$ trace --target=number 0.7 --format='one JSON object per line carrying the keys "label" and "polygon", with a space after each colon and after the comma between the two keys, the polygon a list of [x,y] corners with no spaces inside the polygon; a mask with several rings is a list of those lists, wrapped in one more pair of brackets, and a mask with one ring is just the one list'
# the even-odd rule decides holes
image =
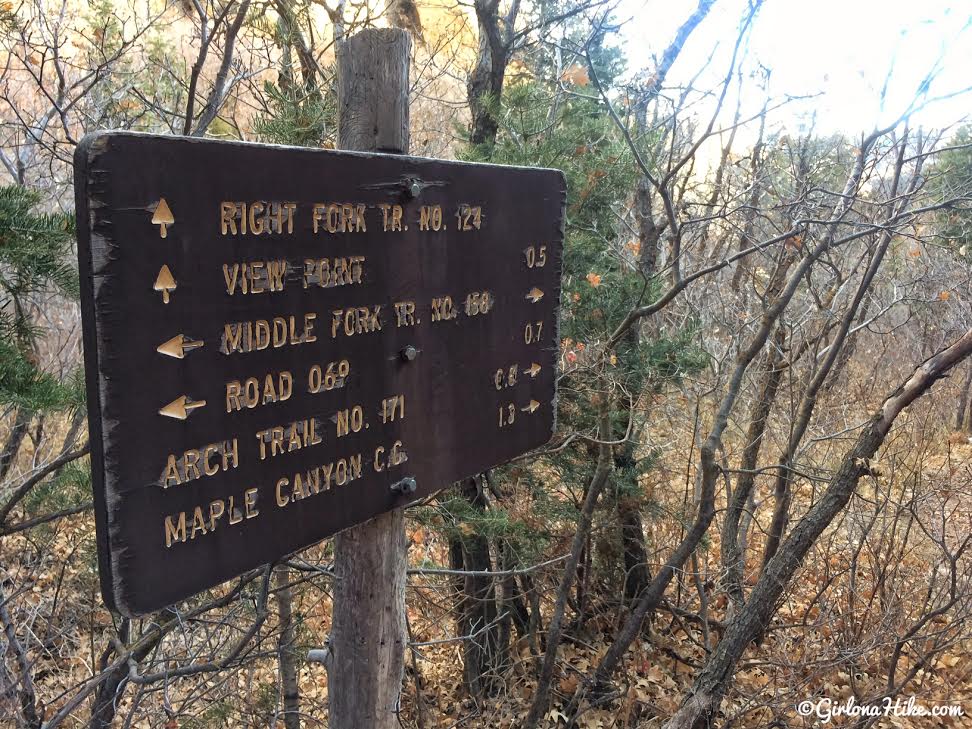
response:
{"label": "number 0.7", "polygon": [[531,344],[540,341],[543,323],[542,321],[536,321],[538,322],[526,324],[524,331],[524,340],[526,344]]}

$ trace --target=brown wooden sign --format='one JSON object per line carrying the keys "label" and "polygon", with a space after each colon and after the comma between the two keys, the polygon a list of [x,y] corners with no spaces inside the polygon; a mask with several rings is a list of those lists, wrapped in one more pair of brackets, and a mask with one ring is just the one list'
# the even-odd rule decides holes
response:
{"label": "brown wooden sign", "polygon": [[106,604],[132,616],[157,609],[544,444],[553,432],[565,184],[559,171],[119,133],[86,136],[76,153],[75,172],[87,385],[102,589]]}

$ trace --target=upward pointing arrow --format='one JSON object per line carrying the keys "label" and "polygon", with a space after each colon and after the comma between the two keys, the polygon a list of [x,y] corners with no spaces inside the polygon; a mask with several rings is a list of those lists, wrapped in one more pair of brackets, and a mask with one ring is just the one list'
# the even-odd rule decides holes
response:
{"label": "upward pointing arrow", "polygon": [[206,405],[206,400],[193,401],[187,396],[183,395],[163,407],[158,411],[160,415],[177,419],[184,420],[190,415],[193,410],[200,408]]}
{"label": "upward pointing arrow", "polygon": [[160,238],[167,238],[167,226],[175,223],[174,217],[165,199],[161,197],[152,216],[151,223],[159,226]]}
{"label": "upward pointing arrow", "polygon": [[163,303],[168,304],[171,292],[177,288],[177,284],[170,270],[167,265],[163,265],[160,270],[156,280],[153,285],[153,289],[161,292]]}
{"label": "upward pointing arrow", "polygon": [[528,294],[524,297],[529,300],[533,303],[536,303],[543,298],[544,292],[534,286]]}
{"label": "upward pointing arrow", "polygon": [[157,352],[172,357],[182,359],[187,352],[203,346],[204,341],[194,341],[186,337],[182,333],[157,346]]}

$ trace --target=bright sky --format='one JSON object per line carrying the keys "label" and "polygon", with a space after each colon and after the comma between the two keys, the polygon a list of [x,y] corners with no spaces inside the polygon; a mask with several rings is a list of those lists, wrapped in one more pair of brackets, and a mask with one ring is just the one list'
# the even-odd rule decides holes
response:
{"label": "bright sky", "polygon": [[[817,129],[822,133],[834,131],[857,132],[869,131],[878,123],[888,123],[905,109],[924,75],[937,64],[941,72],[931,88],[930,96],[949,94],[972,85],[972,0],[767,0],[758,15],[749,42],[749,69],[758,61],[772,69],[770,91],[775,97],[824,93],[811,101],[795,105],[784,117],[795,131],[801,114],[817,113]],[[652,54],[662,52],[676,29],[696,7],[696,0],[621,0],[617,18],[632,17],[624,26],[625,50],[633,68],[653,67]],[[741,0],[716,0],[716,5],[691,38],[669,77],[669,83],[687,82],[706,61],[714,44],[721,43],[717,59],[699,80],[712,86],[725,66],[745,2]],[[914,119],[928,127],[942,127],[972,116],[972,92],[958,98],[934,104]],[[880,90],[893,63],[885,109],[881,109]],[[745,97],[744,105],[755,111],[763,103],[758,94]]]}

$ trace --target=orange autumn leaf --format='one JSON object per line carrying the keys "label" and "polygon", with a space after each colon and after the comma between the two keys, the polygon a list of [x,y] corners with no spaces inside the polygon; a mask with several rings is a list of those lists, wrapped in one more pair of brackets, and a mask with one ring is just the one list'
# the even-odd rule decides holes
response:
{"label": "orange autumn leaf", "polygon": [[594,287],[598,287],[601,283],[601,275],[591,272],[586,277],[586,278],[590,285]]}
{"label": "orange autumn leaf", "polygon": [[572,351],[568,351],[566,355],[567,362],[574,363],[577,361],[578,357],[576,353]]}
{"label": "orange autumn leaf", "polygon": [[561,81],[572,84],[576,86],[586,86],[591,82],[586,67],[578,64],[574,64],[564,70],[561,76]]}
{"label": "orange autumn leaf", "polygon": [[944,290],[942,291],[941,291],[938,298],[942,301],[948,301],[950,297],[950,292]]}
{"label": "orange autumn leaf", "polygon": [[802,250],[803,238],[799,235],[795,235],[787,238],[784,243],[785,248],[793,250]]}
{"label": "orange autumn leaf", "polygon": [[911,257],[916,258],[921,256],[921,252],[920,248],[916,246],[909,251],[908,255]]}
{"label": "orange autumn leaf", "polygon": [[582,342],[578,342],[576,346],[576,349],[580,352],[582,352],[586,349],[586,345]]}
{"label": "orange autumn leaf", "polygon": [[641,246],[640,242],[636,240],[632,240],[625,245],[625,248],[631,252],[635,256],[639,255]]}
{"label": "orange autumn leaf", "polygon": [[581,297],[579,293],[574,293],[572,296],[572,300],[575,302],[579,302],[581,299]]}

